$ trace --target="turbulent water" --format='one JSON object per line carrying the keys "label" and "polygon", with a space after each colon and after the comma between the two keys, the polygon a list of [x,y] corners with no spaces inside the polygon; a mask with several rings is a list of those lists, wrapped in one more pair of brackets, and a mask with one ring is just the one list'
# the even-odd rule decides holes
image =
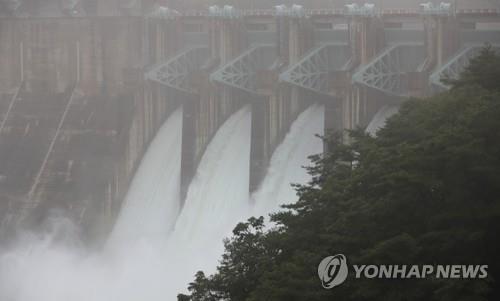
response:
{"label": "turbulent water", "polygon": [[249,107],[245,107],[228,119],[209,144],[188,191],[184,206],[177,219],[179,199],[180,147],[182,120],[182,110],[177,111],[167,120],[152,143],[135,176],[119,219],[111,237],[108,249],[98,253],[86,252],[79,244],[77,230],[70,221],[59,215],[52,216],[47,222],[47,230],[40,235],[26,234],[21,236],[16,247],[8,250],[0,250],[0,300],[4,301],[161,301],[176,300],[176,293],[183,292],[197,270],[213,272],[223,249],[222,239],[228,236],[236,223],[252,214],[264,215],[277,208],[279,204],[295,201],[297,197],[289,183],[306,183],[310,178],[301,167],[309,163],[306,156],[323,151],[321,140],[313,135],[323,133],[324,110],[322,106],[312,106],[300,115],[281,145],[275,151],[267,174],[259,190],[251,196],[248,195],[250,148],[251,114]]}
{"label": "turbulent water", "polygon": [[122,242],[127,244],[135,240],[160,240],[168,235],[174,224],[180,208],[180,186],[182,131],[182,107],[171,115],[159,130],[143,158],[131,184],[129,191],[125,199],[118,219],[110,239],[110,245],[116,245]]}
{"label": "turbulent water", "polygon": [[[214,272],[218,260],[223,250],[222,240],[229,235],[234,226],[248,211],[249,171],[251,124],[251,112],[249,107],[245,107],[229,118],[213,138],[201,160],[196,174],[188,190],[187,196],[184,207],[176,223],[174,232],[170,237],[167,247],[167,252],[175,266],[175,271],[169,276],[169,284],[173,292],[185,291],[186,283],[193,280],[193,276],[199,269],[209,273]],[[175,294],[167,297],[173,298]]]}
{"label": "turbulent water", "polygon": [[122,211],[110,239],[107,252],[97,254],[84,251],[79,245],[77,228],[68,220],[60,215],[52,215],[45,224],[46,231],[39,235],[25,234],[21,236],[15,249],[0,251],[0,301],[104,301],[121,300],[125,301],[142,300],[161,300],[161,292],[164,287],[164,278],[168,273],[165,257],[161,250],[169,231],[173,226],[180,207],[179,199],[182,122],[182,108],[174,112],[161,127],[146,153],[138,169],[125,199]]}
{"label": "turbulent water", "polygon": [[269,168],[260,188],[252,195],[252,201],[255,205],[254,212],[255,215],[265,215],[270,212],[276,211],[281,204],[290,203],[297,201],[296,193],[290,183],[306,184],[311,178],[303,167],[310,165],[309,155],[318,154],[323,151],[323,144],[321,139],[315,136],[324,134],[324,106],[314,105],[304,111],[292,125],[290,130],[280,146],[279,144],[272,157]]}
{"label": "turbulent water", "polygon": [[184,240],[199,242],[205,240],[210,242],[214,239],[206,234],[217,233],[233,224],[243,212],[247,212],[249,184],[251,117],[250,107],[245,107],[230,117],[212,140],[202,158],[195,176],[188,190],[184,207],[176,223],[175,228],[174,238]]}

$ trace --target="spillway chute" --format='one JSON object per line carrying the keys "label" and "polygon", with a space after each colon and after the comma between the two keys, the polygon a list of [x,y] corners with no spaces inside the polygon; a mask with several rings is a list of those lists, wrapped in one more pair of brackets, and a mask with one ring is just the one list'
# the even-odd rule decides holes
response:
{"label": "spillway chute", "polygon": [[137,240],[148,240],[152,241],[165,240],[172,229],[180,209],[180,181],[183,109],[181,107],[172,113],[162,126],[148,148],[137,170],[123,204],[122,209],[110,238],[110,244],[118,244],[122,243],[129,244]]}

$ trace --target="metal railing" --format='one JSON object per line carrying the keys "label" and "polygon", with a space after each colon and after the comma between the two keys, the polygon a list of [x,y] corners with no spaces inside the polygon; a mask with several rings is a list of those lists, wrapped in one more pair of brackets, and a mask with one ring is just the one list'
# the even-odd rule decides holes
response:
{"label": "metal railing", "polygon": [[[383,17],[386,16],[416,16],[425,14],[422,9],[415,8],[415,9],[410,8],[408,9],[389,8],[379,9],[375,8],[372,13],[367,15]],[[305,8],[303,11],[305,16],[310,17],[332,16],[347,17],[361,14],[349,13],[348,9],[342,8],[309,9]],[[475,16],[479,15],[492,16],[500,16],[500,9],[485,8],[485,9],[477,8],[479,9],[457,9],[453,11],[453,14],[461,16]],[[275,9],[235,9],[238,13],[238,17],[274,17],[277,15]],[[174,15],[170,14],[169,17],[181,18],[185,17],[190,18],[204,18],[212,16],[208,10],[186,10]],[[108,15],[104,15],[99,17],[115,17],[122,16],[118,10]],[[139,14],[133,14],[129,16],[142,17],[154,17],[154,15],[149,14],[145,15]],[[74,18],[83,17],[90,17],[92,16],[78,15]],[[21,18],[24,16],[20,15],[17,17]],[[158,14],[157,16],[162,16],[162,14]]]}

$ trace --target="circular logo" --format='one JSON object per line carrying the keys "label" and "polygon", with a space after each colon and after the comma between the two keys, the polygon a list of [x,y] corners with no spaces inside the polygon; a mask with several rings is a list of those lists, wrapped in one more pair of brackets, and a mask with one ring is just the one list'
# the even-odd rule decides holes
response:
{"label": "circular logo", "polygon": [[337,255],[324,258],[321,262],[318,267],[318,274],[324,288],[326,289],[330,289],[339,285],[343,283],[347,279],[348,271],[347,260],[345,256],[341,254],[337,254]]}

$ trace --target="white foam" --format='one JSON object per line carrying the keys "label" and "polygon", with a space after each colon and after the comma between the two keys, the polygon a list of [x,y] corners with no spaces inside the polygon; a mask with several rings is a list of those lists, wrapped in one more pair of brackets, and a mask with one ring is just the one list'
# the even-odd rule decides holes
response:
{"label": "white foam", "polygon": [[207,148],[201,160],[195,176],[188,190],[186,200],[182,211],[176,223],[174,232],[169,240],[168,249],[168,254],[174,258],[172,261],[177,263],[176,270],[169,279],[175,293],[186,290],[186,283],[190,282],[197,271],[202,270],[208,273],[214,272],[219,258],[223,251],[223,238],[227,237],[235,225],[249,209],[248,197],[251,124],[251,112],[249,107],[245,107],[228,119],[218,131]]}
{"label": "white foam", "polygon": [[183,113],[181,107],[173,113],[162,126],[148,148],[133,179],[110,239],[112,244],[118,244],[122,243],[129,244],[136,240],[143,239],[151,241],[156,240],[165,240],[174,224],[180,208],[180,186],[182,131],[182,119]]}
{"label": "white foam", "polygon": [[171,231],[178,208],[180,161],[180,137],[182,130],[182,110],[175,112],[160,130],[137,171],[110,242],[111,247],[104,252],[94,253],[83,250],[75,239],[78,235],[69,221],[60,216],[53,218],[50,230],[39,236],[29,235],[23,237],[14,249],[0,251],[0,300],[5,301],[175,301],[177,293],[185,291],[197,270],[204,270],[208,274],[214,272],[223,249],[222,239],[229,236],[236,223],[245,219],[252,214],[266,214],[281,204],[295,201],[297,197],[289,182],[306,183],[310,176],[300,167],[310,164],[306,156],[322,152],[322,141],[313,134],[323,134],[324,107],[313,106],[300,115],[282,144],[277,149],[271,160],[270,168],[259,190],[252,197],[257,207],[249,208],[249,171],[251,124],[251,112],[249,107],[245,107],[228,119],[215,135],[202,158],[195,176],[189,188],[184,207]]}
{"label": "white foam", "polygon": [[303,184],[308,183],[312,178],[303,167],[312,165],[308,157],[312,155],[323,153],[323,141],[315,135],[324,135],[324,106],[320,105],[313,105],[300,114],[281,144],[276,149],[271,159],[267,173],[260,187],[252,196],[252,203],[256,204],[252,214],[257,215],[265,215],[278,210],[280,205],[284,204],[293,203],[299,200],[295,190],[290,183]]}

